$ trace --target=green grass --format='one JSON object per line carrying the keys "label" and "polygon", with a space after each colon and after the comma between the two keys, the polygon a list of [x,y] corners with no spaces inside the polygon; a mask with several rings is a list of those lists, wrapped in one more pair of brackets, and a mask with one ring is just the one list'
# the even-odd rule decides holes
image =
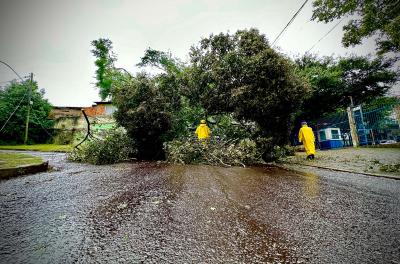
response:
{"label": "green grass", "polygon": [[74,146],[69,145],[65,145],[47,144],[37,144],[35,145],[8,145],[0,146],[0,149],[11,150],[24,150],[35,151],[54,152],[68,152],[72,151],[73,147]]}
{"label": "green grass", "polygon": [[12,153],[0,152],[0,169],[13,168],[25,165],[34,165],[43,163],[43,159],[42,158],[29,155],[25,154],[16,153]]}

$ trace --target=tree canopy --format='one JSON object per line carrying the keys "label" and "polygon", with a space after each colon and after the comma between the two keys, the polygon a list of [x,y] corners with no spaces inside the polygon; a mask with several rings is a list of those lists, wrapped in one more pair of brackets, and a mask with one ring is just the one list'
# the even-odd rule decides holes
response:
{"label": "tree canopy", "polygon": [[96,71],[96,81],[97,79],[96,85],[99,89],[99,94],[102,100],[105,100],[111,94],[111,90],[112,82],[114,72],[114,62],[116,61],[116,57],[112,50],[112,44],[111,40],[103,38],[99,38],[101,39],[91,41],[93,49],[91,50],[92,54],[96,57],[95,64],[97,68]]}
{"label": "tree canopy", "polygon": [[271,48],[265,36],[256,29],[238,30],[234,34],[222,33],[204,38],[196,45],[192,46],[189,54],[190,62],[183,64],[169,53],[148,48],[137,67],[157,67],[161,72],[149,74],[144,72],[133,75],[114,66],[116,58],[112,51],[112,42],[104,38],[92,42],[95,48],[92,52],[98,58],[96,75],[101,94],[106,97],[110,96],[117,110],[114,115],[118,124],[124,127],[137,146],[138,159],[162,159],[164,156],[163,143],[193,135],[190,130],[196,121],[203,119],[214,120],[215,132],[227,135],[238,135],[255,140],[260,147],[266,149],[274,145],[284,145],[288,143],[290,132],[298,118],[314,119],[348,105],[350,95],[356,104],[369,102],[374,98],[385,94],[397,80],[398,76],[391,68],[393,64],[392,60],[354,56],[336,59],[332,57],[320,58],[308,55],[294,61]]}
{"label": "tree canopy", "polygon": [[355,104],[361,104],[370,102],[377,97],[385,94],[395,83],[399,78],[397,73],[392,70],[393,61],[387,60],[380,58],[372,58],[356,56],[335,59],[332,57],[319,58],[314,56],[307,55],[295,60],[304,75],[308,79],[311,84],[312,90],[311,96],[304,101],[302,108],[301,118],[312,119],[319,118],[325,114],[333,112],[339,108],[344,108],[350,105],[350,101],[349,97],[351,96]]}
{"label": "tree canopy", "polygon": [[306,80],[300,76],[296,66],[292,61],[271,48],[265,36],[255,29],[240,30],[233,34],[225,34],[211,35],[207,38],[202,39],[198,45],[192,47],[190,54],[191,64],[187,74],[188,96],[194,104],[199,104],[204,107],[208,114],[234,113],[239,120],[253,121],[257,123],[263,136],[272,136],[277,144],[284,144],[288,138],[288,133],[293,115],[299,108],[303,100],[309,92],[309,86]]}
{"label": "tree canopy", "polygon": [[316,0],[312,3],[314,7],[312,19],[324,22],[326,23],[346,16],[351,16],[354,18],[349,21],[347,25],[343,27],[345,33],[343,37],[342,42],[346,47],[360,44],[364,38],[376,36],[378,54],[384,54],[390,52],[394,52],[398,54],[400,51],[400,6],[399,1],[395,0]]}
{"label": "tree canopy", "polygon": [[31,104],[29,128],[29,142],[33,142],[37,143],[44,142],[50,139],[51,135],[48,134],[51,130],[53,126],[53,121],[47,118],[48,117],[52,107],[48,100],[43,98],[44,94],[44,90],[39,90],[36,82],[27,81],[23,83],[15,82],[0,90],[0,124],[3,125],[17,106],[21,102],[20,106],[0,133],[0,143],[5,143],[9,144],[16,143],[23,143],[26,123],[26,119],[28,108],[28,96],[25,96],[29,88],[30,84],[32,88],[31,95]]}

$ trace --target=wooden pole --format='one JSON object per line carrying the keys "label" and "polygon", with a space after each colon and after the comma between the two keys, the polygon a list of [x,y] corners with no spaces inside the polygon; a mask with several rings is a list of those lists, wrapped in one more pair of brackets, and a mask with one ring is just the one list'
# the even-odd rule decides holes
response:
{"label": "wooden pole", "polygon": [[26,123],[25,130],[24,145],[28,144],[27,143],[28,138],[29,122],[30,116],[31,100],[31,96],[33,81],[33,73],[31,73],[30,76],[30,81],[28,89],[28,101],[27,108],[28,106],[27,113]]}
{"label": "wooden pole", "polygon": [[353,114],[352,108],[350,107],[348,107],[347,110],[348,117],[350,129],[350,131],[352,139],[353,147],[358,147],[359,145],[359,141],[356,129],[356,126]]}

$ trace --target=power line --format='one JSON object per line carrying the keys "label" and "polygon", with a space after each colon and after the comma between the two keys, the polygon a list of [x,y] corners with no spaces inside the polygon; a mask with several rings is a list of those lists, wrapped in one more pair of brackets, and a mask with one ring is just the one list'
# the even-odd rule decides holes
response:
{"label": "power line", "polygon": [[[44,127],[40,120],[35,117],[32,118],[34,119],[36,123],[38,123],[45,132],[50,136],[52,136],[48,130]],[[67,129],[62,129],[65,130]]]}
{"label": "power line", "polygon": [[8,64],[5,62],[0,60],[0,63],[2,63],[12,70],[19,78],[22,82],[24,81],[20,75]]}
{"label": "power line", "polygon": [[0,130],[0,132],[2,131],[8,122],[14,114],[18,109],[20,106],[22,102],[25,98],[27,96],[28,92],[25,92],[24,96],[23,97],[19,102],[17,106],[8,118]]}
{"label": "power line", "polygon": [[344,19],[343,17],[342,19],[335,24],[329,31],[314,44],[306,53],[310,52],[318,43],[333,31]]}
{"label": "power line", "polygon": [[[27,95],[29,91],[29,88],[25,93],[21,100],[19,102],[17,106],[8,118],[2,127],[1,126],[0,132],[1,132],[18,109],[23,101]],[[0,60],[0,64],[1,63],[5,65],[13,71],[19,78],[23,83],[24,81],[20,75],[9,65],[3,61]],[[31,83],[28,85],[32,85]]]}
{"label": "power line", "polygon": [[296,17],[300,12],[308,1],[309,0],[306,0],[298,10],[293,16],[287,24],[275,39],[272,44],[273,47],[275,43],[286,29],[287,29],[294,20]]}

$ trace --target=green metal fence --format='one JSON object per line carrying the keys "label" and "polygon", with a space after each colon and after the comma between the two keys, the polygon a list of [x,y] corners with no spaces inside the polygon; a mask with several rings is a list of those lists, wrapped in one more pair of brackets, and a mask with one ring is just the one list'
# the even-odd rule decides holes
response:
{"label": "green metal fence", "polygon": [[[357,106],[352,109],[359,141],[361,145],[369,145],[400,142],[400,104],[390,104],[371,107],[363,106]],[[344,146],[352,146],[352,141],[347,111],[343,110],[311,122],[309,123],[315,132],[327,128],[340,128]]]}
{"label": "green metal fence", "polygon": [[377,107],[373,109],[364,109],[362,114],[363,118],[363,122],[366,130],[368,144],[376,144],[380,143],[385,140],[400,141],[400,137],[399,116],[400,105],[384,105]]}

